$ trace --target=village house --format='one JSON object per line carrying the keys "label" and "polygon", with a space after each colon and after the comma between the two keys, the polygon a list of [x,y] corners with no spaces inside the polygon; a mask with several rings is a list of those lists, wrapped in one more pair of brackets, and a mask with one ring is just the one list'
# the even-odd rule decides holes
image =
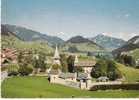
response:
{"label": "village house", "polygon": [[1,53],[1,64],[4,64],[9,62],[13,63],[17,63],[17,51],[13,49],[7,48],[6,48],[2,50]]}
{"label": "village house", "polygon": [[95,60],[89,61],[79,61],[77,55],[75,58],[74,67],[82,67],[82,68],[84,72],[85,73],[86,73],[90,74],[93,67],[95,66],[96,62]]}

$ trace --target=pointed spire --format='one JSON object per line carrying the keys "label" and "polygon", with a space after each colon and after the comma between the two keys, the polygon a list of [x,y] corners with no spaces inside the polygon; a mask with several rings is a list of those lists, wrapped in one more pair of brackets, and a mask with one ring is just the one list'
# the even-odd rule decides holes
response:
{"label": "pointed spire", "polygon": [[78,63],[78,61],[79,63],[78,58],[76,54],[74,63]]}
{"label": "pointed spire", "polygon": [[54,59],[59,59],[60,58],[57,46],[56,44],[55,54],[54,55]]}

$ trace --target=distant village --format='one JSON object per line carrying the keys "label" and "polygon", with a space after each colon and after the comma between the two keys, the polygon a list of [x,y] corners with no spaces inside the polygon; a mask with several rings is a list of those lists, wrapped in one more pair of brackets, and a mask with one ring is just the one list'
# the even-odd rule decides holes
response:
{"label": "distant village", "polygon": [[[28,75],[32,75],[47,76],[50,83],[54,83],[61,84],[72,87],[83,89],[89,89],[94,85],[96,85],[101,84],[99,85],[106,84],[121,84],[122,82],[122,78],[112,81],[111,82],[107,76],[102,76],[98,77],[96,81],[91,81],[94,79],[91,76],[91,72],[94,67],[96,64],[96,60],[91,60],[83,61],[85,60],[80,61],[80,60],[76,54],[72,54],[72,56],[76,56],[75,57],[73,65],[76,70],[73,70],[73,72],[62,72],[62,70],[58,67],[62,65],[61,64],[59,52],[57,46],[56,46],[55,50],[54,55],[51,60],[53,60],[45,63],[52,63],[51,66],[50,66],[45,70],[43,74],[39,74],[41,73],[41,69],[39,68],[37,68],[37,72],[36,73],[36,69],[32,69],[34,70]],[[6,48],[2,50],[1,56],[2,68],[6,67],[10,63],[17,64],[18,62],[18,53],[17,51],[13,49]],[[10,71],[6,70],[4,72],[3,70],[2,78],[3,80],[8,77],[9,77],[8,72]],[[25,56],[26,55],[30,55],[28,54],[30,53],[25,51],[21,53]],[[82,69],[82,71],[80,72],[76,71],[78,70],[76,69]],[[35,55],[35,57],[37,60],[39,56],[37,55]]]}

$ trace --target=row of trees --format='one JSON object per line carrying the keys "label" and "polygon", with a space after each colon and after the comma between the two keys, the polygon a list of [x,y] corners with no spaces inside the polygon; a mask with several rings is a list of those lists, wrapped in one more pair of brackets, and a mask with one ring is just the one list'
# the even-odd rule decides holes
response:
{"label": "row of trees", "polygon": [[33,66],[31,64],[27,64],[29,65],[22,67],[24,66],[20,66],[17,64],[10,64],[8,67],[8,75],[11,76],[15,76],[19,74],[23,76],[28,75],[31,73],[32,73],[33,69]]}
{"label": "row of trees", "polygon": [[96,64],[94,68],[93,70],[92,68],[91,75],[92,77],[97,78],[101,76],[107,76],[110,80],[114,80],[118,78],[121,78],[121,74],[119,70],[117,69],[116,64],[114,61],[110,60],[99,60]]}
{"label": "row of trees", "polygon": [[15,75],[19,74],[24,76],[25,75],[29,75],[31,72],[32,74],[32,72],[34,68],[39,69],[40,67],[41,71],[45,71],[47,67],[46,59],[46,55],[45,54],[41,52],[37,52],[27,51],[26,52],[20,51],[18,55],[18,59],[17,57],[18,63],[16,64],[9,64],[8,67],[8,71],[9,75]]}
{"label": "row of trees", "polygon": [[135,60],[132,56],[124,54],[122,55],[118,55],[117,58],[118,62],[119,62],[128,66],[135,66],[136,65]]}

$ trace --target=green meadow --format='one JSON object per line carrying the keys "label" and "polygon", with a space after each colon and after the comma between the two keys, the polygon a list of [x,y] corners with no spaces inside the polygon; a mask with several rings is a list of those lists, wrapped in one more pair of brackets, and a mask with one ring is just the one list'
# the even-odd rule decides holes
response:
{"label": "green meadow", "polygon": [[2,98],[73,98],[71,97],[78,98],[139,98],[139,91],[131,90],[115,90],[97,91],[90,91],[77,89],[64,86],[56,84],[50,84],[46,77],[39,77],[27,76],[25,77],[12,77],[7,79],[2,82],[1,91]]}

